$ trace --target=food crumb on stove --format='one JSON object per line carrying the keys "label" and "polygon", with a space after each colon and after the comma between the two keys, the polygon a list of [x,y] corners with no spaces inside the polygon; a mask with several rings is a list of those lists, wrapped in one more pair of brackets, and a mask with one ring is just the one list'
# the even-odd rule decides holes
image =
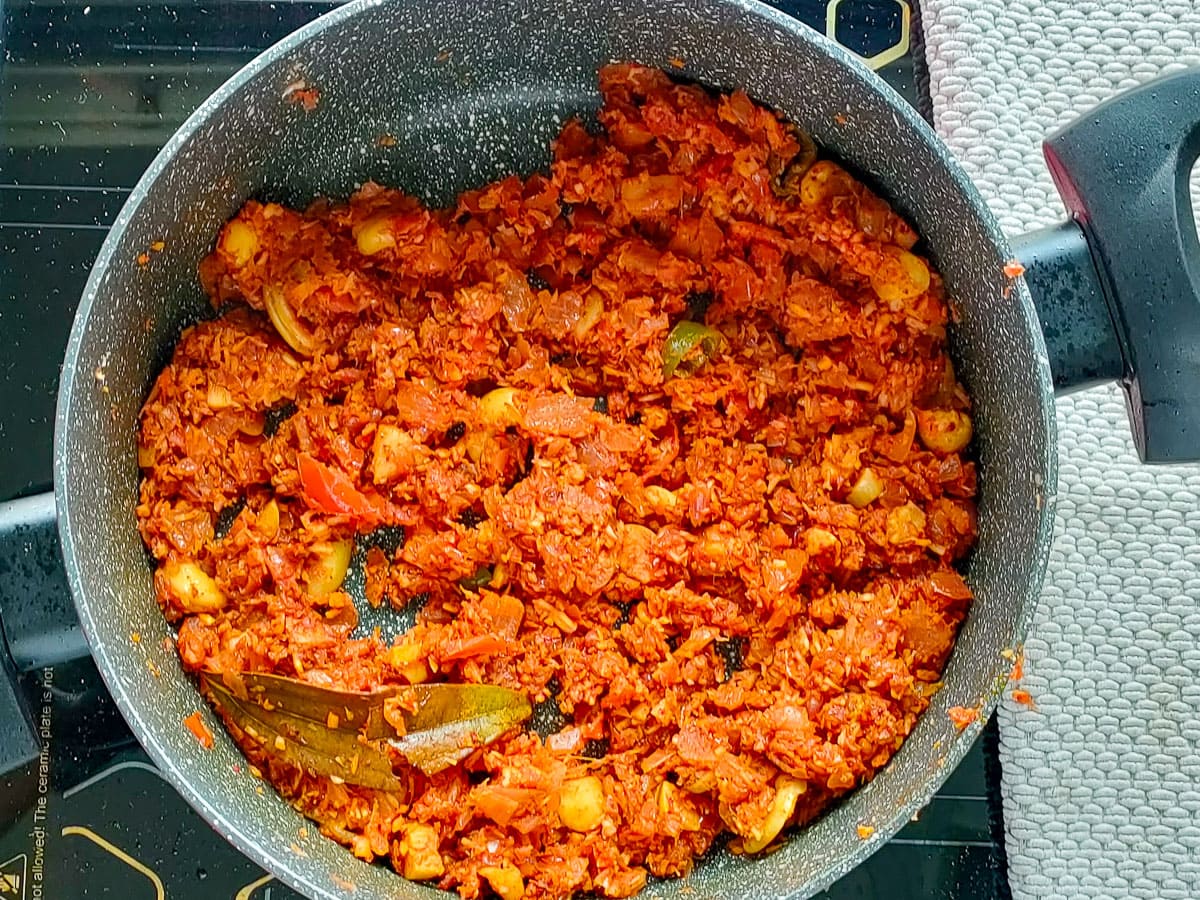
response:
{"label": "food crumb on stove", "polygon": [[305,111],[310,112],[316,109],[321,97],[320,89],[315,86],[311,86],[302,78],[286,86],[282,98],[285,102],[302,107]]}
{"label": "food crumb on stove", "polygon": [[683,59],[679,57],[671,57],[668,61],[671,66],[677,69],[681,69],[684,68],[685,64]]}
{"label": "food crumb on stove", "polygon": [[952,722],[959,731],[963,730],[978,719],[980,714],[980,709],[976,707],[968,708],[967,707],[955,706],[948,709],[948,714]]}
{"label": "food crumb on stove", "polygon": [[130,635],[130,639],[133,643],[137,644],[141,642],[141,637],[140,632],[136,631],[132,631]]}
{"label": "food crumb on stove", "polygon": [[146,252],[142,252],[137,256],[136,260],[138,265],[143,267],[147,265],[150,260],[150,255]]}
{"label": "food crumb on stove", "polygon": [[875,828],[869,825],[863,824],[857,825],[857,835],[862,840],[866,840],[872,836],[875,832]]}
{"label": "food crumb on stove", "polygon": [[[295,842],[289,843],[289,850],[295,854],[302,857],[307,857],[307,855]],[[261,794],[261,788],[260,791]]]}
{"label": "food crumb on stove", "polygon": [[1025,268],[1019,261],[1012,259],[1005,264],[1003,271],[1007,278],[1014,279],[1020,277],[1026,272]]}
{"label": "food crumb on stove", "polygon": [[357,888],[356,884],[335,872],[330,872],[330,880],[340,889],[349,892],[355,892]]}
{"label": "food crumb on stove", "polygon": [[397,146],[397,140],[394,135],[387,133],[378,135],[375,142],[377,146],[389,148]]}
{"label": "food crumb on stove", "polygon": [[837,112],[834,117],[835,122],[839,125],[845,125],[849,122],[849,118],[847,114],[843,112]]}
{"label": "food crumb on stove", "polygon": [[450,49],[443,49],[436,54],[435,61],[439,63],[445,63],[451,58],[452,52]]}
{"label": "food crumb on stove", "polygon": [[1009,677],[1010,681],[1019,681],[1023,678],[1024,672],[1024,658],[1023,654],[1019,654],[1016,658]]}
{"label": "food crumb on stove", "polygon": [[231,766],[231,771],[236,775],[240,775],[243,770],[240,764],[235,762]]}
{"label": "food crumb on stove", "polygon": [[205,749],[211,749],[215,746],[214,736],[201,717],[201,713],[197,710],[184,718],[183,723],[188,730]]}
{"label": "food crumb on stove", "polygon": [[1031,709],[1036,709],[1036,705],[1032,695],[1027,691],[1018,689],[1011,692],[1011,696],[1014,701],[1023,705]]}
{"label": "food crumb on stove", "polygon": [[161,670],[154,660],[147,658],[146,663],[147,668],[156,679],[161,677]]}
{"label": "food crumb on stove", "polygon": [[257,779],[261,779],[263,775],[262,771],[255,765],[251,764],[249,767],[249,771],[252,776]]}
{"label": "food crumb on stove", "polygon": [[166,246],[164,240],[155,240],[150,246],[150,250],[154,252],[160,252],[164,250]]}
{"label": "food crumb on stove", "polygon": [[307,839],[309,835],[309,832],[306,826],[301,826],[298,830],[298,837],[303,840]]}
{"label": "food crumb on stove", "polygon": [[1000,655],[1005,659],[1011,662],[1016,659],[1016,651],[1011,648],[1005,648],[1000,651]]}

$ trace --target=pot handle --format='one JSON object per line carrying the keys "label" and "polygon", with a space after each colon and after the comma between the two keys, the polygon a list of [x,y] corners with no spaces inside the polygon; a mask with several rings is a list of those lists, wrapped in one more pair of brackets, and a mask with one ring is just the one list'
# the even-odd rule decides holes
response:
{"label": "pot handle", "polygon": [[0,731],[0,776],[33,763],[44,744],[25,703],[20,685],[21,675],[47,666],[88,656],[88,649],[76,617],[59,550],[54,495],[46,493],[0,504],[0,697],[0,722],[6,723]]}
{"label": "pot handle", "polygon": [[54,495],[48,492],[0,504],[0,622],[9,653],[18,671],[26,672],[89,656],[89,651],[78,622],[60,553]]}
{"label": "pot handle", "polygon": [[1070,221],[1053,227],[1020,236],[1013,240],[1014,253],[1024,268],[1024,277],[1031,292],[1045,338],[1056,394],[1068,393],[1100,383],[1124,379],[1126,368],[1103,288],[1084,233],[1076,222]]}
{"label": "pot handle", "polygon": [[1060,366],[1055,385],[1067,388],[1102,379],[1120,378],[1127,393],[1133,435],[1140,457],[1147,462],[1200,461],[1200,255],[1188,184],[1192,167],[1200,155],[1200,68],[1160,78],[1111,99],[1048,138],[1043,147],[1049,170],[1074,222],[1018,241],[1038,308],[1046,327],[1052,367]]}

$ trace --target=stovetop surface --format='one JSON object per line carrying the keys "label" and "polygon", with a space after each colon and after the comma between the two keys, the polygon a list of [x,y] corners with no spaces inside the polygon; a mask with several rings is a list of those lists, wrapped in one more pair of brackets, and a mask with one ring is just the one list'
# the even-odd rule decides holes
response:
{"label": "stovetop surface", "polygon": [[[236,0],[191,4],[166,1],[136,5],[118,0],[0,0],[0,141],[0,484],[0,502],[50,489],[55,382],[70,322],[89,268],[121,204],[158,149],[195,106],[255,54],[337,3]],[[3,659],[34,733],[34,757],[13,771],[0,772],[0,900],[74,900],[118,896],[125,900],[291,900],[299,896],[263,872],[214,833],[166,784],[132,738],[86,653],[45,666],[35,653],[16,652],[22,672]],[[998,781],[993,725],[918,820],[825,894],[829,898],[885,897],[988,900],[1007,896],[995,786]],[[897,0],[777,0],[774,4],[873,60],[880,73],[911,102],[927,109],[917,83],[904,3]],[[0,616],[9,627],[22,615],[29,598],[0,592]],[[1,707],[0,744],[17,729],[19,711]],[[5,548],[0,540],[0,577],[6,572]]]}

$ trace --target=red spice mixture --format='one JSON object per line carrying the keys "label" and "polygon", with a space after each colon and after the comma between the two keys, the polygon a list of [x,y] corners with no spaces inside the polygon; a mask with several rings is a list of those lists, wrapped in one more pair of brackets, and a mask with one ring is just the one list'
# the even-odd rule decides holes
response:
{"label": "red spice mixture", "polygon": [[[399,765],[404,792],[380,792],[304,773],[239,733],[244,750],[280,792],[362,859],[389,858],[398,871],[474,897],[630,896],[653,875],[681,875],[727,830],[737,852],[758,852],[868,778],[894,754],[930,700],[971,596],[954,565],[974,541],[975,466],[962,456],[970,437],[969,402],[945,354],[947,307],[941,280],[912,249],[917,236],[886,204],[830,161],[814,161],[810,141],[741,93],[717,97],[642,66],[616,65],[601,70],[603,135],[569,122],[557,140],[551,173],[509,178],[463,195],[452,209],[430,210],[406,195],[368,183],[347,204],[319,201],[304,212],[250,201],[224,229],[200,276],[222,317],[187,330],[153,388],[140,421],[141,533],[160,565],[154,584],[188,670],[276,672],[350,690],[426,680],[485,681],[556,699],[568,724],[547,738],[513,732],[433,778]],[[427,596],[415,628],[394,641],[349,638],[357,616],[341,585],[353,541],[366,550],[368,599],[400,606]],[[399,550],[367,536],[391,525],[405,528]]]}

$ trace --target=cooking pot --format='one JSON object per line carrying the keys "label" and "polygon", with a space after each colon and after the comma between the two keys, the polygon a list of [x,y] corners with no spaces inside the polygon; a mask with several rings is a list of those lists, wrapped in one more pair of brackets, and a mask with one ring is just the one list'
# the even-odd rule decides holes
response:
{"label": "cooking pot", "polygon": [[[1200,408],[1186,404],[1200,378],[1199,249],[1188,206],[1187,176],[1200,148],[1200,72],[1172,76],[1108,103],[1047,142],[1047,159],[1075,221],[1009,245],[973,185],[927,124],[886,85],[842,49],[788,17],[749,0],[417,0],[404,3],[358,2],[336,10],[265,52],[206,101],[167,144],[129,197],[99,254],[76,318],[62,372],[57,421],[55,483],[61,552],[84,634],[107,685],[137,738],[181,795],[242,852],[306,896],[375,898],[433,897],[437,892],[360,861],[310,827],[289,805],[249,776],[238,752],[177,662],[134,520],[139,475],[135,443],[138,410],[183,327],[211,314],[195,275],[221,224],[250,196],[301,205],[319,195],[346,196],[367,178],[402,188],[435,205],[506,173],[547,166],[550,141],[567,117],[597,109],[596,70],[607,61],[628,59],[665,68],[682,60],[678,75],[721,89],[739,88],[783,113],[884,195],[917,227],[958,311],[951,342],[958,372],[974,398],[979,470],[979,538],[967,570],[976,598],[946,671],[945,686],[887,769],[765,859],[713,853],[685,880],[652,884],[648,896],[703,898],[807,897],[829,885],[889,839],[931,796],[973,742],[998,698],[1035,607],[1051,539],[1056,473],[1053,390],[1119,378],[1127,388],[1136,443],[1147,460],[1181,460],[1196,456]],[[205,750],[181,723],[200,708],[217,743]],[[946,712],[953,706],[981,707],[980,720],[959,733]]]}

